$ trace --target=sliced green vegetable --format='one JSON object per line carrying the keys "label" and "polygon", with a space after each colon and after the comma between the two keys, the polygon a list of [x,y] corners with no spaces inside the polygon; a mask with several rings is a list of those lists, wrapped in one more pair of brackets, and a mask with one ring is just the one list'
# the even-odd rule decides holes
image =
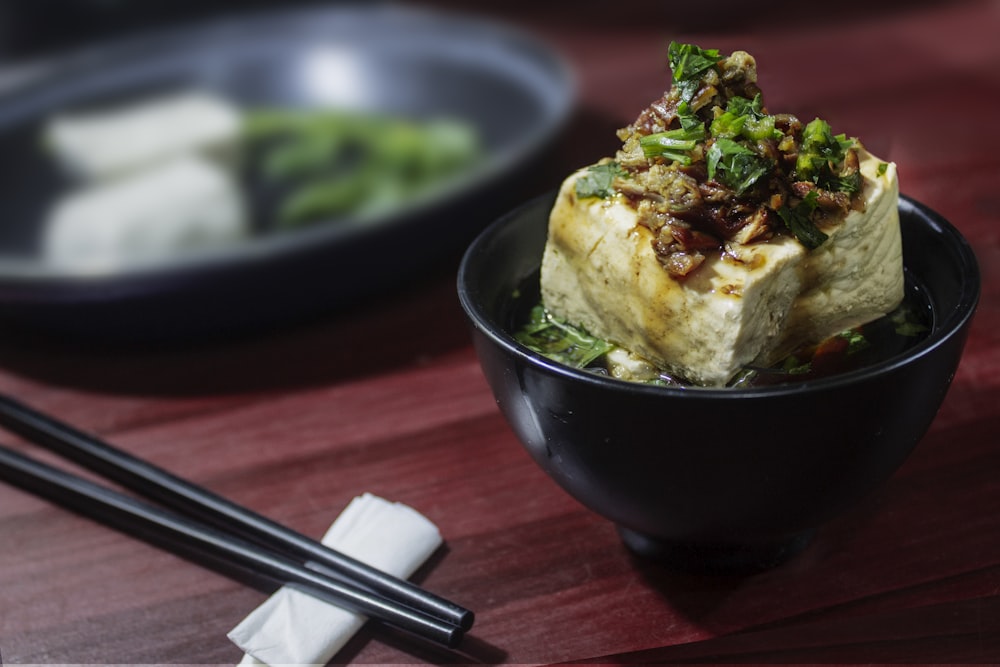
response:
{"label": "sliced green vegetable", "polygon": [[263,171],[269,178],[282,180],[307,177],[320,171],[331,169],[335,161],[341,139],[334,135],[321,135],[306,140],[282,142],[264,155],[261,162]]}
{"label": "sliced green vegetable", "polygon": [[269,186],[283,193],[278,207],[278,224],[285,226],[340,217],[368,215],[404,205],[406,201],[456,178],[480,156],[481,148],[477,134],[468,124],[452,119],[419,120],[333,110],[286,109],[257,109],[245,113],[243,131],[249,145],[258,157],[259,171]]}
{"label": "sliced green vegetable", "polygon": [[294,189],[283,201],[278,212],[278,224],[283,227],[297,226],[327,216],[341,214],[348,211],[359,212],[373,201],[377,180],[359,171],[355,171],[323,179],[313,180]]}

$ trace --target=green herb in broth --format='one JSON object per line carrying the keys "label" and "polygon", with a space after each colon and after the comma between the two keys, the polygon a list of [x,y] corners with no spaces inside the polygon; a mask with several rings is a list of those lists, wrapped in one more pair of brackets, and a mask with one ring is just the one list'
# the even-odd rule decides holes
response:
{"label": "green herb in broth", "polygon": [[[816,345],[801,348],[770,367],[747,366],[739,371],[727,386],[733,388],[755,387],[829,376],[857,369],[891,357],[919,342],[928,332],[928,311],[921,289],[911,287],[901,305],[891,313],[863,326],[843,331]],[[604,375],[620,375],[611,368],[615,362],[609,362],[609,353],[621,349],[612,343],[596,337],[547,313],[542,304],[536,303],[515,326],[515,339],[524,346],[557,362]],[[643,379],[642,383],[666,386],[689,386],[683,379],[663,372],[650,379]]]}
{"label": "green herb in broth", "polygon": [[611,343],[589,335],[580,329],[564,322],[548,314],[542,305],[537,305],[531,309],[529,319],[515,335],[516,340],[527,347],[551,359],[576,368],[586,368],[601,358],[614,347]]}

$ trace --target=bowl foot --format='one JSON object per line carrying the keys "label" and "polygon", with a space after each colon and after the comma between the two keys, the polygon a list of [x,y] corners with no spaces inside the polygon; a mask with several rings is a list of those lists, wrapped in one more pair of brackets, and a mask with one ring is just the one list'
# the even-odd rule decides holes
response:
{"label": "bowl foot", "polygon": [[638,556],[659,562],[673,569],[702,574],[749,574],[766,570],[778,566],[800,553],[809,543],[814,533],[810,531],[780,542],[752,544],[726,544],[679,542],[657,539],[618,525],[617,530],[625,545]]}

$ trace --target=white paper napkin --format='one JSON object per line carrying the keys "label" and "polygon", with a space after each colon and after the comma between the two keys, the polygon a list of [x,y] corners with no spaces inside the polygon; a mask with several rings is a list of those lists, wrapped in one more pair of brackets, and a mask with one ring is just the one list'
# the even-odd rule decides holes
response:
{"label": "white paper napkin", "polygon": [[[336,653],[365,622],[366,618],[288,587],[282,587],[257,608],[228,634],[229,638],[246,653],[240,665],[326,665]],[[367,493],[354,499],[331,526],[322,539],[322,543],[358,560],[397,577],[408,578],[443,542],[440,533],[433,523],[412,508]]]}

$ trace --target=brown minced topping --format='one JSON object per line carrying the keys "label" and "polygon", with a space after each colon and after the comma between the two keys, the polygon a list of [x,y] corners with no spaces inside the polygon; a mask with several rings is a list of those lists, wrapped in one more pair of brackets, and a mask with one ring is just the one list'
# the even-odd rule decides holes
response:
{"label": "brown minced topping", "polygon": [[[817,230],[832,216],[839,216],[861,205],[859,161],[855,143],[840,141],[838,150],[826,162],[827,177],[806,177],[799,161],[804,139],[804,125],[791,114],[770,115],[760,100],[755,59],[739,50],[722,59],[702,74],[696,90],[686,99],[677,84],[640,113],[633,123],[617,132],[623,144],[614,158],[622,170],[612,185],[637,211],[640,223],[654,232],[653,248],[662,265],[674,277],[683,277],[701,265],[708,253],[723,250],[727,243],[747,244],[794,232],[806,246],[810,246],[787,221],[790,212]],[[768,136],[729,135],[719,148],[737,143],[766,171],[744,190],[721,177],[718,166],[714,177],[710,177],[710,150],[721,137],[712,133],[713,121],[724,114],[734,98],[750,101],[757,99],[759,115],[767,116]],[[644,137],[680,128],[683,115],[689,126],[693,115],[703,124],[705,134],[681,161],[662,155],[648,155],[641,142]],[[808,150],[817,150],[813,141]]]}

